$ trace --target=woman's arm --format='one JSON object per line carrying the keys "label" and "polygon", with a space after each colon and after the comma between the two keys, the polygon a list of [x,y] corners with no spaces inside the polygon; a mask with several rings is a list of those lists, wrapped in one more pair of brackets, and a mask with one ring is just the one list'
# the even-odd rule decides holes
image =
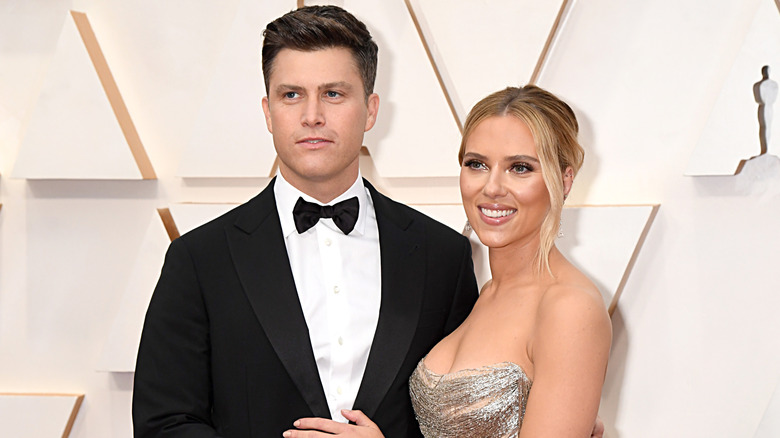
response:
{"label": "woman's arm", "polygon": [[520,438],[547,437],[590,437],[598,411],[611,342],[611,323],[598,290],[558,286],[547,291],[539,306],[535,331],[530,348],[529,355],[533,363],[533,385],[530,392]]}

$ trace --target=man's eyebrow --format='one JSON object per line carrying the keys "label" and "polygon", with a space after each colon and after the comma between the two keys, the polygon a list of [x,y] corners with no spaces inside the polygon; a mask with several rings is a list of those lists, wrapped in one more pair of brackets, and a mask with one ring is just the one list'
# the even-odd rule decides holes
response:
{"label": "man's eyebrow", "polygon": [[279,84],[275,89],[276,94],[277,93],[281,93],[291,91],[302,91],[303,87],[295,85],[285,84]]}
{"label": "man's eyebrow", "polygon": [[340,88],[350,90],[354,87],[349,82],[341,81],[335,81],[337,82],[332,82],[323,84],[318,87],[321,90],[325,89]]}

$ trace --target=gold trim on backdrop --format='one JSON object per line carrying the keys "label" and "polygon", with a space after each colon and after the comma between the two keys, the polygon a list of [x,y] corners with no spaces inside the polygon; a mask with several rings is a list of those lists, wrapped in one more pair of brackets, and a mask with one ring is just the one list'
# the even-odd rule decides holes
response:
{"label": "gold trim on backdrop", "polygon": [[79,32],[111,106],[143,179],[156,179],[156,175],[151,162],[145,150],[126,106],[88,19],[85,13],[69,11]]}
{"label": "gold trim on backdrop", "polygon": [[544,65],[545,64],[554,40],[560,28],[561,23],[565,14],[566,14],[569,4],[569,0],[563,0],[562,4],[555,21],[552,27],[535,67],[532,75],[528,82],[530,84],[535,84],[538,80]]}
{"label": "gold trim on backdrop", "polygon": [[0,392],[0,396],[9,396],[32,397],[76,397],[72,409],[61,436],[63,438],[69,438],[71,431],[81,407],[84,398],[83,394],[50,393],[8,393]]}
{"label": "gold trim on backdrop", "polygon": [[171,241],[175,240],[176,238],[180,237],[180,233],[171,213],[169,208],[158,208],[157,211],[162,221],[168,235]]}
{"label": "gold trim on backdrop", "polygon": [[652,225],[660,207],[660,204],[652,204],[652,210],[642,231],[637,241],[633,252],[619,284],[613,296],[608,308],[608,312],[611,318],[617,306],[619,299],[627,282],[640,251]]}
{"label": "gold trim on backdrop", "polygon": [[424,48],[435,74],[446,100],[460,133],[462,134],[463,130],[462,122],[458,116],[451,98],[449,91],[445,85],[437,64],[434,59],[429,46],[428,42],[420,25],[411,3],[409,0],[405,0],[406,5]]}
{"label": "gold trim on backdrop", "polygon": [[72,394],[78,396],[75,402],[69,418],[62,435],[62,438],[68,438],[70,435],[73,426],[77,417],[79,411],[84,399],[84,394]]}
{"label": "gold trim on backdrop", "polygon": [[277,155],[274,160],[272,167],[269,174],[269,178],[271,178],[275,176],[278,170],[279,166],[279,159],[278,155]]}

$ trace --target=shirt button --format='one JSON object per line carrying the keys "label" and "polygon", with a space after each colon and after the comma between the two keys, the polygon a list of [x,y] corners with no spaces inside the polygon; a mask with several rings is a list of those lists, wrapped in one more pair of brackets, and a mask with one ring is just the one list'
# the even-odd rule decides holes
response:
{"label": "shirt button", "polygon": [[331,244],[331,240],[329,238],[325,238],[327,239],[324,239],[324,243],[326,246],[330,246]]}
{"label": "shirt button", "polygon": [[340,385],[337,389],[337,392],[340,396],[343,392],[342,388]]}
{"label": "shirt button", "polygon": [[339,345],[343,345],[343,338],[341,337],[338,338],[338,343]]}
{"label": "shirt button", "polygon": [[333,292],[336,294],[337,294],[341,291],[340,290],[338,286],[334,286],[333,288]]}

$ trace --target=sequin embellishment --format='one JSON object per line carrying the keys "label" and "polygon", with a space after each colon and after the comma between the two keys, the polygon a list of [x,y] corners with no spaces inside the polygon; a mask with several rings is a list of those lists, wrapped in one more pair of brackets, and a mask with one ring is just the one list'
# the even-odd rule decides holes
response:
{"label": "sequin embellishment", "polygon": [[507,362],[445,374],[434,373],[425,366],[423,358],[418,364],[410,379],[410,393],[413,406],[422,432],[425,438],[452,438],[517,437],[525,411],[527,399],[532,383],[520,366],[511,362]]}

